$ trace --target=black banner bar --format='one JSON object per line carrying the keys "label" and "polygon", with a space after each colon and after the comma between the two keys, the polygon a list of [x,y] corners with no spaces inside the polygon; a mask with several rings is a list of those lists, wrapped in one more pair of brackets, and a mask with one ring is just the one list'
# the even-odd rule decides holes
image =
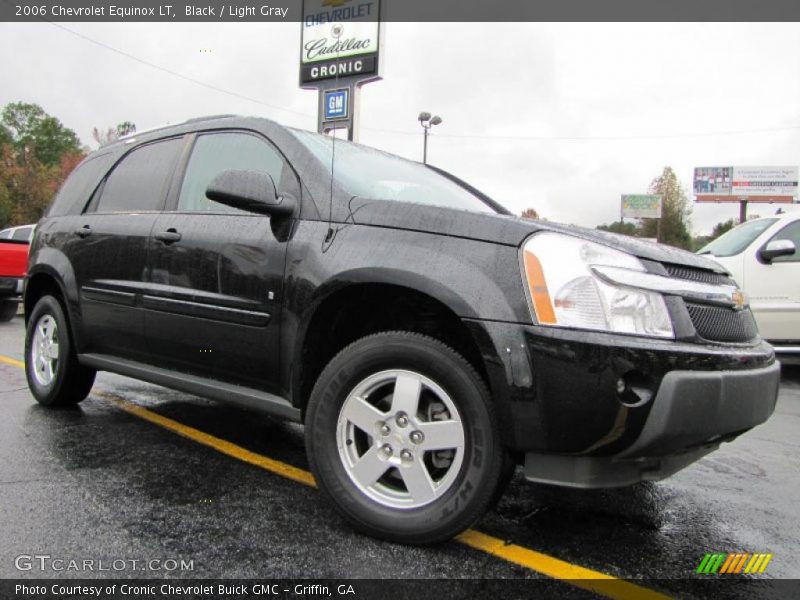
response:
{"label": "black banner bar", "polygon": [[[617,597],[607,585],[609,580],[557,580],[546,578],[524,579],[437,579],[431,580],[409,579],[332,579],[328,580],[274,579],[265,576],[259,579],[69,579],[28,579],[0,580],[0,597],[4,600],[144,600],[178,599],[215,600],[259,599],[264,600],[372,600],[433,600],[494,598],[505,600],[529,600],[533,598],[596,598],[600,596]],[[800,580],[778,580],[710,575],[693,578],[659,579],[636,579],[635,583],[670,598],[677,590],[677,597],[791,598],[800,595]]]}
{"label": "black banner bar", "polygon": [[[613,22],[659,22],[775,22],[800,21],[800,2],[787,0],[633,0],[386,0],[381,9],[383,21],[394,22]],[[298,22],[302,20],[301,0],[0,0],[0,21],[13,22],[36,21],[93,22]],[[335,0],[342,5],[358,5],[369,0]]]}

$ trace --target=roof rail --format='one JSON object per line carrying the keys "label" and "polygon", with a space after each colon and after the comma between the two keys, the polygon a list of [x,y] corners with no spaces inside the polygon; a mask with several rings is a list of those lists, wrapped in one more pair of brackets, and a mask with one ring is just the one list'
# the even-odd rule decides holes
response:
{"label": "roof rail", "polygon": [[203,121],[225,118],[235,117],[238,115],[232,114],[220,114],[214,115],[191,118],[178,123],[158,126],[142,130],[137,130],[120,137],[115,141],[125,141],[140,135],[147,134],[161,130],[186,124]]}

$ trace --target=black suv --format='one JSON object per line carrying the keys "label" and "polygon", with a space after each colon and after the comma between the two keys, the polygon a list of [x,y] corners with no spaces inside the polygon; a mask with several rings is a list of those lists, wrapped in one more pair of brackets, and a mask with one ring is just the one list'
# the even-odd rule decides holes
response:
{"label": "black suv", "polygon": [[47,406],[76,404],[89,394],[97,370],[110,371],[305,423],[308,457],[318,483],[352,525],[375,536],[410,543],[428,543],[449,538],[474,523],[500,494],[519,463],[530,480],[580,487],[619,486],[666,477],[763,421],[774,411],[780,372],[771,347],[760,339],[743,295],[719,265],[694,254],[596,231],[516,218],[490,198],[448,173],[366,147],[256,119],[229,116],[197,120],[129,137],[91,154],[67,180],[37,228],[31,250],[25,293],[27,378],[35,399]]}

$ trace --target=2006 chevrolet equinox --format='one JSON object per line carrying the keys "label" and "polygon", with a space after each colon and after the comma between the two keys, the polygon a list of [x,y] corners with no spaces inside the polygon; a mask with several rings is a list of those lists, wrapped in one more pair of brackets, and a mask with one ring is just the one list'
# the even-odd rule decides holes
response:
{"label": "2006 chevrolet equinox", "polygon": [[318,483],[349,523],[369,534],[405,543],[430,543],[449,538],[475,523],[502,491],[518,463],[529,480],[581,487],[608,487],[664,478],[767,419],[775,408],[780,369],[770,346],[761,340],[742,293],[717,263],[676,249],[584,229],[516,218],[490,198],[446,172],[366,147],[256,119],[225,116],[197,120],[129,137],[92,153],[68,178],[38,228],[31,248],[25,294],[27,379],[35,399],[47,406],[75,404],[88,396],[97,370],[110,371],[305,423],[308,458]]}

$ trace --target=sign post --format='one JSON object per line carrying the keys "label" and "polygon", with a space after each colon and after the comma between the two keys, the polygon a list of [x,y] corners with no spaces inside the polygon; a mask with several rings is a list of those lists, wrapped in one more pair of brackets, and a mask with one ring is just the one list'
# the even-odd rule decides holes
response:
{"label": "sign post", "polygon": [[327,134],[337,129],[347,129],[348,140],[357,141],[358,137],[360,87],[366,83],[380,79],[383,38],[383,28],[380,16],[381,4],[378,0],[303,0],[303,15],[301,39],[300,88],[318,90],[318,132]]}
{"label": "sign post", "polygon": [[749,202],[770,203],[793,203],[798,194],[798,166],[778,166],[736,167],[728,166],[726,167],[699,167],[694,169],[693,186],[696,202],[738,202],[740,207],[739,223],[746,221],[747,206]]}

